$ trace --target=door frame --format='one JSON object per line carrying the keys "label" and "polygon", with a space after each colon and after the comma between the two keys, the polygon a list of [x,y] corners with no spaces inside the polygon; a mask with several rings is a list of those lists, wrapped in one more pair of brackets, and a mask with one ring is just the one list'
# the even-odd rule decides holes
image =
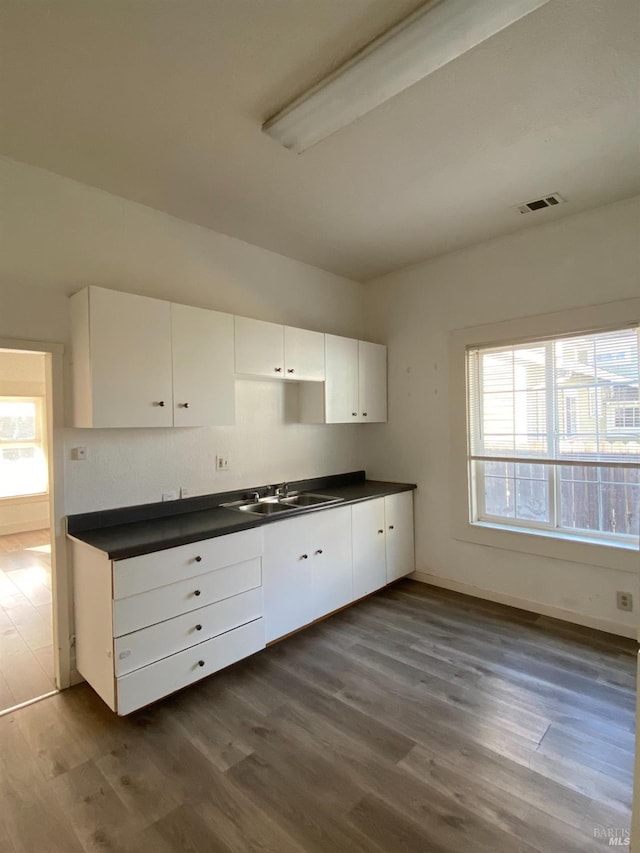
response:
{"label": "door frame", "polygon": [[71,685],[71,646],[72,630],[71,625],[72,601],[65,519],[64,454],[63,358],[64,348],[62,344],[32,340],[0,338],[0,349],[45,354],[45,386],[47,450],[49,482],[49,502],[51,549],[53,649],[55,683],[59,690]]}

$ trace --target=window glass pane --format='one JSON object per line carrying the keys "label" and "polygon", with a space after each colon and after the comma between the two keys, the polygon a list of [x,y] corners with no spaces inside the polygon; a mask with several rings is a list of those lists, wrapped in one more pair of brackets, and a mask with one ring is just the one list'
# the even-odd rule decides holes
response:
{"label": "window glass pane", "polygon": [[572,528],[609,533],[636,536],[640,534],[640,471],[636,469],[596,468],[589,468],[577,466],[562,466],[559,470],[561,479],[560,484],[561,527]]}
{"label": "window glass pane", "polygon": [[548,481],[537,479],[516,479],[516,509],[515,516],[520,519],[533,521],[539,523],[550,523],[549,488]]}
{"label": "window glass pane", "polygon": [[515,479],[507,477],[501,477],[485,476],[484,481],[484,497],[485,511],[487,515],[508,518],[515,518]]}
{"label": "window glass pane", "polygon": [[36,404],[32,402],[12,401],[0,401],[0,441],[26,441],[35,439],[36,435],[37,418]]}
{"label": "window glass pane", "polygon": [[38,404],[32,400],[0,399],[0,498],[43,493],[48,490],[48,476],[46,456],[39,440],[39,422],[40,413]]}

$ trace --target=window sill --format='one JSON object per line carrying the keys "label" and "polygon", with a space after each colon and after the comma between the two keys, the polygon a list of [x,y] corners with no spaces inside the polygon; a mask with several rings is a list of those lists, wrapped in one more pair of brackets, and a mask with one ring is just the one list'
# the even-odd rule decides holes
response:
{"label": "window sill", "polygon": [[7,505],[17,504],[36,503],[48,499],[49,493],[46,491],[39,493],[33,493],[22,495],[0,496],[0,505],[9,506]]}
{"label": "window sill", "polygon": [[572,543],[579,543],[587,545],[594,545],[607,548],[616,549],[638,553],[639,549],[639,541],[624,541],[614,542],[604,537],[582,535],[578,533],[562,532],[524,526],[520,527],[516,525],[507,525],[486,521],[478,521],[469,523],[474,527],[485,528],[505,532],[536,536],[558,541],[566,541]]}
{"label": "window sill", "polygon": [[452,522],[452,536],[457,540],[482,546],[502,549],[531,556],[589,565],[637,575],[640,571],[640,552],[637,546],[621,547],[582,537],[568,537],[555,535],[550,531],[527,528],[517,528],[505,527],[487,522],[470,523],[467,517],[465,521],[454,515]]}

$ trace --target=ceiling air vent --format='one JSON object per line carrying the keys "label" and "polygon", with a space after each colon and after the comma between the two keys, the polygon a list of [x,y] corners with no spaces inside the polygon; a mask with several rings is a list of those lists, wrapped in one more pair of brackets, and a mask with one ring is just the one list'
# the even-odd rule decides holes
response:
{"label": "ceiling air vent", "polygon": [[517,205],[516,208],[519,212],[523,214],[532,212],[557,205],[565,202],[565,199],[558,193],[552,193],[541,198]]}

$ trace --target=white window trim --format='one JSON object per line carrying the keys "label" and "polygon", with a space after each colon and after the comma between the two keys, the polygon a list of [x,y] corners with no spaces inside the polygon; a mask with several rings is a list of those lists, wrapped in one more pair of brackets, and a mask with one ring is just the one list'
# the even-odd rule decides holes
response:
{"label": "white window trim", "polygon": [[631,547],[594,542],[593,538],[576,535],[572,532],[567,536],[544,530],[521,530],[488,524],[471,524],[470,519],[471,505],[470,474],[467,459],[467,405],[466,352],[468,347],[496,345],[518,341],[534,340],[618,327],[640,322],[640,298],[636,298],[504,321],[477,327],[469,327],[452,331],[449,336],[450,400],[450,462],[452,534],[455,539],[482,545],[591,565],[637,574],[640,570],[639,546]]}

